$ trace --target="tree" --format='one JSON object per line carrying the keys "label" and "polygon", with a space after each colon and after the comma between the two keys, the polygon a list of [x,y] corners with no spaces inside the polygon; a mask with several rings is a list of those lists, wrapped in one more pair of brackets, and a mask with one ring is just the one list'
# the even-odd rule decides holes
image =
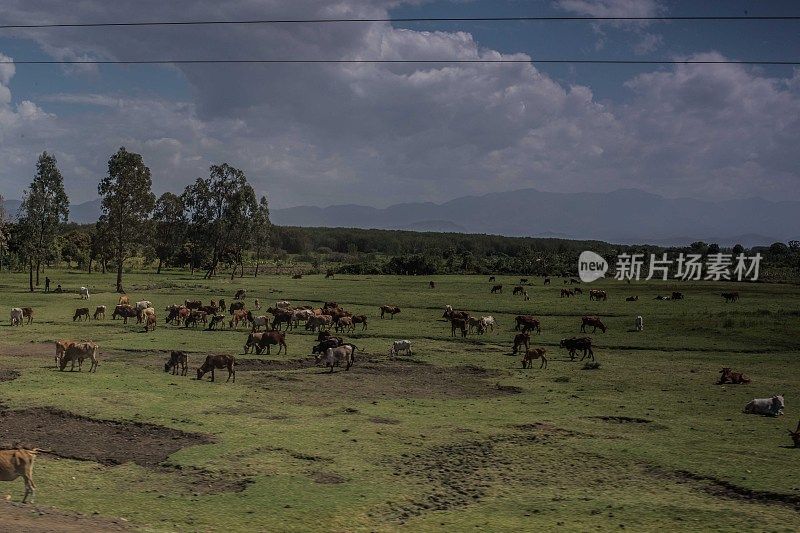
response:
{"label": "tree", "polygon": [[252,221],[252,244],[255,255],[255,266],[254,277],[258,276],[260,262],[263,252],[268,248],[271,225],[269,214],[268,201],[266,196],[262,196],[260,200]]}
{"label": "tree", "polygon": [[153,214],[153,226],[154,230],[153,249],[158,260],[157,275],[161,272],[162,264],[170,261],[177,253],[185,241],[187,220],[185,214],[185,206],[182,198],[169,191],[158,197]]}
{"label": "tree", "polygon": [[720,247],[717,243],[713,243],[709,245],[708,250],[707,249],[708,254],[716,254],[720,253]]}
{"label": "tree", "polygon": [[249,233],[251,219],[257,208],[255,193],[249,184],[243,171],[224,163],[210,167],[210,174],[208,179],[198,178],[194,184],[187,187],[183,194],[183,199],[193,226],[192,233],[203,237],[195,243],[205,245],[209,258],[205,279],[212,278],[216,273],[219,265],[227,257],[241,264],[241,253]]}
{"label": "tree", "polygon": [[744,247],[740,244],[735,244],[732,249],[732,253],[736,256],[740,255],[740,254],[744,253]]}
{"label": "tree", "polygon": [[6,217],[4,203],[4,197],[0,194],[0,271],[2,271],[3,259],[4,259],[5,251],[8,246],[8,241],[6,223]]}
{"label": "tree", "polygon": [[102,198],[102,213],[99,221],[105,228],[110,249],[117,265],[116,291],[123,294],[122,277],[124,261],[132,256],[140,245],[146,242],[148,237],[148,219],[155,206],[155,197],[151,190],[152,182],[150,171],[143,161],[141,155],[127,151],[123,146],[117,153],[111,156],[108,163],[108,175],[102,178],[98,186],[98,192]]}
{"label": "tree", "polygon": [[38,285],[41,263],[54,248],[60,224],[67,221],[69,210],[69,200],[64,190],[62,177],[57,167],[55,157],[43,151],[37,162],[37,172],[29,188],[24,194],[19,220],[20,229],[25,237],[23,251],[28,261],[29,271],[29,290],[34,292],[34,265],[36,272],[36,285]]}
{"label": "tree", "polygon": [[61,258],[67,261],[68,265],[73,261],[77,263],[79,268],[85,265],[88,260],[91,249],[91,237],[87,232],[80,230],[73,230],[63,235],[61,250]]}

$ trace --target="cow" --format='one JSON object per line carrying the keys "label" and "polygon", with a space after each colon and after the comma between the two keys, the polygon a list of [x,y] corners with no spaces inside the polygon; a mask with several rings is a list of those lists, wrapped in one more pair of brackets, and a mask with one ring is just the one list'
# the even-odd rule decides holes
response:
{"label": "cow", "polygon": [[789,434],[792,439],[795,448],[800,448],[800,420],[798,423],[797,429],[794,431],[788,430]]}
{"label": "cow", "polygon": [[93,315],[93,319],[97,320],[102,317],[102,319],[105,319],[105,315],[107,308],[105,305],[99,305],[101,306],[97,306]]}
{"label": "cow", "polygon": [[344,340],[340,337],[331,336],[326,338],[319,341],[319,343],[312,348],[312,355],[320,354],[324,354],[329,348],[335,348],[344,345]]}
{"label": "cow", "polygon": [[515,330],[518,331],[522,331],[523,333],[534,330],[541,334],[540,320],[534,316],[528,315],[519,315],[514,318],[516,323]]}
{"label": "cow", "polygon": [[271,323],[271,329],[276,330],[280,330],[282,324],[286,323],[286,331],[292,327],[294,317],[293,312],[289,311],[282,312],[276,313]]}
{"label": "cow", "polygon": [[335,326],[336,330],[343,333],[346,331],[354,331],[355,327],[353,321],[351,317],[345,317],[340,317],[336,322]]}
{"label": "cow", "polygon": [[547,285],[551,284],[551,279],[549,277],[545,277],[543,281],[544,286],[545,285]]}
{"label": "cow", "polygon": [[15,481],[19,476],[23,478],[25,489],[22,503],[26,503],[29,496],[32,504],[34,500],[36,487],[32,477],[33,465],[39,449],[29,449],[16,448],[16,449],[0,450],[0,481]]}
{"label": "cow", "polygon": [[330,328],[333,323],[333,318],[329,315],[316,315],[307,319],[305,329],[308,330],[315,331],[320,330],[324,327]]}
{"label": "cow", "polygon": [[89,308],[77,308],[73,316],[73,322],[77,320],[90,320],[90,312]]}
{"label": "cow", "polygon": [[228,376],[226,383],[232,379],[235,384],[235,366],[236,362],[234,356],[226,355],[208,355],[201,367],[197,369],[197,380],[201,380],[206,373],[211,372],[211,382],[215,382],[215,369],[220,369],[227,368],[228,372]]}
{"label": "cow", "polygon": [[303,275],[304,274],[299,273],[297,274],[292,275],[292,279],[302,279]]}
{"label": "cow", "polygon": [[224,322],[225,318],[226,318],[224,314],[213,314],[206,329],[207,331],[216,330],[217,326],[224,327]]}
{"label": "cow", "polygon": [[237,311],[244,310],[245,306],[245,303],[241,301],[238,301],[231,303],[228,310],[230,315],[232,315]]}
{"label": "cow", "polygon": [[97,355],[99,347],[95,343],[89,342],[73,342],[68,345],[60,359],[59,364],[59,370],[63,371],[68,363],[72,363],[70,371],[74,371],[76,360],[78,363],[79,371],[82,371],[82,364],[85,358],[90,358],[92,363],[89,372],[96,372],[98,364],[98,360]]}
{"label": "cow", "polygon": [[582,295],[583,294],[583,290],[579,287],[575,287],[573,290],[575,295],[580,294]]}
{"label": "cow", "polygon": [[244,300],[246,297],[246,289],[239,289],[235,292],[234,299],[235,300]]}
{"label": "cow", "polygon": [[496,277],[494,276],[490,276],[488,280],[489,282],[493,282],[496,281]]}
{"label": "cow", "polygon": [[354,359],[354,355],[357,347],[349,343],[335,348],[328,348],[324,354],[317,355],[315,359],[316,364],[323,362],[325,366],[330,367],[330,373],[333,373],[334,366],[338,366],[343,360],[346,364],[345,368],[346,372],[352,366]]}
{"label": "cow", "polygon": [[529,279],[527,278],[520,278],[520,283],[523,284],[527,284],[529,281]]}
{"label": "cow", "polygon": [[153,307],[147,307],[142,309],[138,309],[137,318],[137,323],[142,323],[147,321],[150,316],[155,316],[155,311]]}
{"label": "cow", "polygon": [[474,329],[478,331],[478,333],[483,334],[483,330],[480,328],[481,322],[480,318],[470,316],[467,320],[468,332],[472,333]]}
{"label": "cow", "polygon": [[467,336],[467,321],[463,319],[457,318],[451,318],[451,336],[456,336],[456,331],[460,330],[462,338]]}
{"label": "cow", "polygon": [[583,350],[583,357],[581,357],[581,361],[588,356],[593,362],[595,359],[592,348],[592,342],[590,337],[573,337],[569,338],[561,339],[560,343],[560,347],[567,349],[571,360],[575,360],[577,350]]}
{"label": "cow", "polygon": [[640,315],[636,317],[635,322],[635,327],[636,331],[643,331],[643,319]]}
{"label": "cow", "polygon": [[729,367],[725,367],[720,370],[720,376],[719,380],[716,384],[724,384],[728,383],[733,384],[747,384],[751,383],[751,379],[742,373],[734,372]]}
{"label": "cow", "polygon": [[11,326],[18,326],[22,325],[23,315],[23,310],[20,308],[12,308],[10,312],[10,320]]}
{"label": "cow", "polygon": [[493,333],[496,326],[498,326],[497,322],[494,317],[490,315],[491,316],[485,316],[480,319],[479,331],[485,331],[489,328]]}
{"label": "cow", "polygon": [[184,302],[184,307],[185,307],[192,310],[198,309],[203,306],[202,305],[202,301],[200,300],[190,300],[186,299]]}
{"label": "cow", "polygon": [[136,317],[138,314],[136,309],[129,305],[117,305],[112,315],[112,319],[116,319],[117,315],[123,318],[125,324],[127,324],[128,318]]}
{"label": "cow", "polygon": [[325,279],[334,278],[335,276],[335,271],[332,269],[328,269],[326,272]]}
{"label": "cow", "polygon": [[391,357],[401,355],[413,356],[411,348],[412,344],[410,340],[394,340],[389,349],[389,356]]}
{"label": "cow", "polygon": [[638,295],[636,296],[630,296],[626,298],[626,301],[629,302],[634,302],[639,300]]}
{"label": "cow", "polygon": [[583,316],[580,331],[586,333],[586,326],[593,326],[593,334],[599,327],[604,334],[606,332],[607,328],[600,319],[599,317],[595,316]]}
{"label": "cow", "polygon": [[516,334],[514,338],[513,345],[512,353],[517,354],[520,348],[520,347],[524,346],[526,352],[529,349],[530,335],[528,332]]}
{"label": "cow", "polygon": [[146,332],[150,331],[154,331],[157,322],[155,314],[147,314],[144,318],[144,331]]}
{"label": "cow", "polygon": [[465,311],[453,310],[451,306],[448,305],[442,317],[449,320],[456,319],[468,320],[470,316],[469,312]]}
{"label": "cow", "polygon": [[522,294],[525,291],[524,287],[518,285],[513,288],[512,295]]}
{"label": "cow", "polygon": [[400,307],[387,305],[383,305],[379,307],[381,312],[380,318],[383,319],[385,314],[389,314],[393,320],[394,315],[400,313],[401,311]]}
{"label": "cow", "polygon": [[207,325],[207,314],[203,311],[191,311],[189,315],[184,319],[184,328],[188,328],[190,326],[195,327],[201,322],[205,325]]}
{"label": "cow", "polygon": [[493,285],[490,292],[493,294],[497,293],[501,293],[502,295],[502,290],[503,286],[501,285]]}
{"label": "cow", "polygon": [[655,300],[664,301],[669,301],[671,298],[669,296],[665,296],[657,295],[655,298]]}
{"label": "cow", "polygon": [[33,320],[33,309],[30,307],[23,307],[21,308],[22,310],[23,318],[27,318],[26,324],[31,324]]}
{"label": "cow", "polygon": [[178,325],[186,319],[190,315],[191,311],[190,309],[184,306],[171,306],[168,309],[169,312],[165,320],[165,323],[173,323]]}
{"label": "cow", "polygon": [[733,302],[735,302],[739,300],[739,293],[737,292],[725,292],[727,293],[722,293],[722,297],[724,298],[726,303]]}
{"label": "cow", "polygon": [[182,351],[171,351],[170,359],[164,364],[164,371],[168,372],[172,369],[172,375],[177,375],[180,370],[180,376],[186,376],[188,372],[188,355]]}
{"label": "cow", "polygon": [[141,300],[143,301],[140,301],[135,304],[135,308],[138,310],[143,310],[148,308],[152,308],[153,306],[152,302],[145,300]]}
{"label": "cow", "polygon": [[606,291],[597,289],[590,289],[589,292],[590,300],[594,300],[599,301],[601,300],[606,301],[607,299],[607,295]]}
{"label": "cow", "polygon": [[88,288],[84,287],[80,287],[80,298],[83,299],[89,300],[90,296]]}
{"label": "cow", "polygon": [[255,347],[256,353],[260,355],[265,348],[267,354],[270,354],[270,349],[271,345],[279,345],[278,354],[280,354],[282,348],[285,354],[288,354],[288,348],[285,341],[285,337],[284,333],[277,331],[270,331],[268,332],[264,332]]}
{"label": "cow", "polygon": [[776,416],[783,415],[785,404],[783,395],[776,395],[770,398],[756,398],[747,403],[743,409],[743,412],[749,414],[756,414],[764,416]]}
{"label": "cow", "polygon": [[435,289],[435,282],[433,281],[429,281],[429,288],[431,289]]}
{"label": "cow", "polygon": [[248,323],[248,316],[249,312],[244,310],[245,309],[241,309],[233,312],[232,317],[229,322],[229,328],[233,329],[234,328],[238,328],[240,322]]}
{"label": "cow", "polygon": [[56,366],[59,366],[62,358],[67,348],[72,345],[76,341],[66,340],[56,340],[55,343],[55,360]]}
{"label": "cow", "polygon": [[356,315],[352,317],[353,322],[354,326],[356,324],[362,324],[362,331],[366,330],[368,325],[367,319],[367,315]]}
{"label": "cow", "polygon": [[542,360],[540,365],[540,369],[544,367],[545,369],[547,366],[547,359],[545,355],[547,349],[541,348],[535,348],[533,349],[527,349],[523,357],[522,361],[523,369],[532,368],[532,364],[533,360],[541,358]]}
{"label": "cow", "polygon": [[262,327],[266,329],[268,322],[267,316],[253,316],[252,311],[247,311],[246,316],[247,320],[252,324],[252,331],[259,331]]}
{"label": "cow", "polygon": [[126,295],[121,295],[118,300],[118,305],[129,305],[130,303],[129,297]]}
{"label": "cow", "polygon": [[682,292],[673,292],[671,296],[671,299],[674,300],[680,300],[684,299],[684,296]]}
{"label": "cow", "polygon": [[574,292],[570,289],[561,288],[560,295],[561,298],[574,296]]}

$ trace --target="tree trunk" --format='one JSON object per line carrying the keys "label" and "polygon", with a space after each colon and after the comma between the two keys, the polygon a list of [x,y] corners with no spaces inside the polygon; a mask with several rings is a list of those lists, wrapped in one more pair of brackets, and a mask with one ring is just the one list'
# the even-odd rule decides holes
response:
{"label": "tree trunk", "polygon": [[106,272],[107,263],[105,259],[104,258],[101,262],[102,270],[102,274],[105,274]]}
{"label": "tree trunk", "polygon": [[257,256],[256,260],[254,273],[254,277],[257,277],[258,275],[259,268],[260,262],[259,258]]}
{"label": "tree trunk", "polygon": [[118,259],[117,266],[116,289],[117,293],[124,294],[125,291],[122,286],[122,281],[123,261],[119,260]]}
{"label": "tree trunk", "polygon": [[91,274],[92,270],[92,258],[89,258],[88,263],[88,274]]}
{"label": "tree trunk", "polygon": [[34,292],[33,273],[33,260],[29,261],[29,286],[30,292]]}
{"label": "tree trunk", "polygon": [[160,258],[159,257],[158,267],[157,265],[157,270],[156,274],[160,274],[161,272],[162,263],[162,259]]}
{"label": "tree trunk", "polygon": [[243,261],[240,262],[241,267],[240,272],[240,278],[243,278],[244,276],[244,268]]}
{"label": "tree trunk", "polygon": [[39,286],[40,284],[40,260],[37,260],[36,265],[36,286]]}

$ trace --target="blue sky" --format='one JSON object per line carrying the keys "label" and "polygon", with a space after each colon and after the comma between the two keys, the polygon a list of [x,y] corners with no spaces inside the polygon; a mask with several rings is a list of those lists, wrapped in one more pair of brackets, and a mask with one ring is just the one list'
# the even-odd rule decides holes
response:
{"label": "blue sky", "polygon": [[[539,65],[536,58],[668,59],[681,58],[800,60],[800,23],[794,21],[650,22],[646,23],[512,22],[365,24],[312,26],[53,29],[0,31],[0,54],[15,59],[301,57],[354,57],[417,58],[502,56],[532,58],[532,65],[214,66],[102,66],[94,68],[19,65],[0,69],[0,195],[20,198],[42,149],[55,153],[74,201],[92,199],[109,155],[120,146],[141,152],[153,171],[155,192],[182,189],[214,163],[226,161],[245,170],[259,192],[269,193],[274,206],[358,203],[380,206],[403,201],[443,201],[457,196],[530,187],[550,191],[604,191],[633,187],[670,197],[800,199],[800,159],[793,148],[800,130],[800,74],[793,67]],[[0,23],[319,17],[405,17],[565,15],[799,15],[797,2],[612,0],[508,1],[320,1],[234,0],[226,3],[87,0],[77,5],[51,0],[6,0]]]}

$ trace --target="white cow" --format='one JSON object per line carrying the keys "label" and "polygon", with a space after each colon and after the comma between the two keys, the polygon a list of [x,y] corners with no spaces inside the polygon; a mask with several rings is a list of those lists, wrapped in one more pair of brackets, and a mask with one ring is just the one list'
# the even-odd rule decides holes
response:
{"label": "white cow", "polygon": [[291,305],[289,301],[278,301],[275,306],[276,308],[281,309],[287,309],[292,306]]}
{"label": "white cow", "polygon": [[23,314],[23,310],[20,308],[12,308],[10,312],[10,316],[11,326],[17,326],[22,324]]}
{"label": "white cow", "polygon": [[497,322],[493,316],[485,316],[481,318],[479,327],[481,331],[485,331],[490,328],[493,333],[494,331],[494,327],[498,325]]}
{"label": "white cow", "polygon": [[774,416],[783,415],[785,404],[783,395],[777,395],[770,398],[759,398],[751,400],[743,409],[743,413],[756,414],[767,416]]}
{"label": "white cow", "polygon": [[90,296],[89,291],[87,287],[80,287],[80,298],[83,299],[89,300]]}
{"label": "white cow", "polygon": [[637,316],[635,320],[635,325],[636,331],[643,331],[643,320],[642,316]]}
{"label": "white cow", "polygon": [[392,343],[389,349],[389,356],[397,356],[403,354],[403,355],[412,356],[411,344],[411,340],[397,340]]}
{"label": "white cow", "polygon": [[139,311],[153,307],[152,303],[149,301],[140,301],[136,303],[136,310]]}

